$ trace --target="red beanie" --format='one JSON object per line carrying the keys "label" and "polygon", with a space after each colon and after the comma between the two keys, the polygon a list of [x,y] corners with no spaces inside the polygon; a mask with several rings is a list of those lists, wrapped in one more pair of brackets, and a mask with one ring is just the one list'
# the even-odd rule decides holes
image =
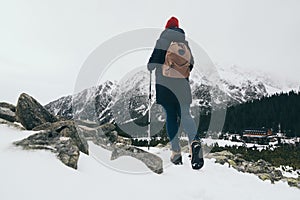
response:
{"label": "red beanie", "polygon": [[179,27],[179,23],[177,18],[175,17],[171,17],[167,22],[166,26],[165,27],[165,28],[178,27]]}

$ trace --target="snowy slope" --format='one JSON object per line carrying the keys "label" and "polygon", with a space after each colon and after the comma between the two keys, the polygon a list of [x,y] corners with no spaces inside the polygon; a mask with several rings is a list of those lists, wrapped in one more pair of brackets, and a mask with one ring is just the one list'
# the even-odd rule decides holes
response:
{"label": "snowy slope", "polygon": [[276,93],[283,92],[287,92],[291,90],[299,90],[300,82],[295,81],[287,79],[284,75],[280,76],[262,71],[246,69],[240,66],[235,65],[223,66],[216,64],[216,67],[220,76],[224,83],[238,87],[242,87],[247,82],[249,82],[254,85],[262,84],[266,89],[267,94],[270,95]]}
{"label": "snowy slope", "polygon": [[[253,199],[294,200],[299,198],[300,193],[299,189],[289,187],[286,183],[280,182],[273,185],[268,182],[264,182],[260,180],[254,175],[240,173],[231,168],[217,164],[215,164],[213,160],[205,159],[205,165],[203,169],[199,171],[192,170],[189,164],[187,156],[184,156],[184,166],[168,166],[162,175],[153,174],[135,175],[117,172],[96,161],[92,156],[81,155],[77,171],[63,165],[52,153],[44,151],[26,151],[12,146],[12,142],[27,136],[33,132],[14,130],[3,125],[0,125],[0,158],[1,162],[0,169],[0,189],[1,199],[10,200],[24,199],[27,200],[36,200],[71,199],[75,200],[90,199],[150,199],[154,199],[221,200],[219,199],[244,200]],[[117,165],[128,165],[128,163],[142,167],[141,163],[137,160],[124,157],[115,161]],[[167,159],[168,153],[161,152],[163,156]],[[98,150],[104,154],[108,154],[103,149]]]}
{"label": "snowy slope", "polygon": [[[111,122],[115,120],[114,115],[121,111],[117,108],[127,108],[131,111],[130,117],[122,117],[117,121],[124,122],[129,121],[133,119],[141,117],[146,113],[148,105],[149,74],[145,69],[142,71],[137,71],[126,76],[120,81],[107,81],[100,85],[84,90],[80,93],[63,97],[55,101],[51,102],[45,106],[49,111],[69,119],[75,115],[75,117],[86,120],[93,120],[98,119],[99,123]],[[212,86],[212,83],[205,77],[202,74],[192,73],[190,81],[192,90],[193,100],[193,105],[206,109],[210,107],[212,101],[218,104],[229,105],[241,103],[271,95],[275,93],[286,92],[292,90],[298,90],[300,83],[295,82],[288,80],[284,80],[263,72],[246,70],[240,67],[234,65],[230,66],[216,66],[220,79],[218,86]],[[153,97],[155,98],[155,90],[154,84],[152,88]],[[214,93],[216,98],[212,99],[212,93]],[[160,112],[157,108],[155,114]]]}

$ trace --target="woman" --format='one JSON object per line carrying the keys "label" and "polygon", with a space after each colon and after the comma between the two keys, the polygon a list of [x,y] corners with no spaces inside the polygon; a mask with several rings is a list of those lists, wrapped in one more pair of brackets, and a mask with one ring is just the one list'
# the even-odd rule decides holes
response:
{"label": "woman", "polygon": [[147,67],[150,72],[155,69],[156,81],[156,102],[162,106],[166,113],[166,125],[167,133],[171,143],[172,154],[170,159],[173,164],[182,164],[182,158],[178,135],[178,128],[181,121],[184,131],[187,133],[189,141],[191,145],[191,163],[193,169],[201,169],[204,163],[200,140],[197,134],[197,131],[195,123],[190,113],[190,105],[192,101],[191,90],[189,83],[188,76],[184,78],[166,77],[163,72],[163,67],[166,66],[166,55],[171,43],[175,42],[185,44],[190,53],[190,59],[188,63],[188,68],[189,72],[193,69],[194,60],[189,48],[188,43],[185,39],[185,33],[179,26],[178,18],[172,17],[167,22],[164,30],[157,41],[153,52],[149,60]]}

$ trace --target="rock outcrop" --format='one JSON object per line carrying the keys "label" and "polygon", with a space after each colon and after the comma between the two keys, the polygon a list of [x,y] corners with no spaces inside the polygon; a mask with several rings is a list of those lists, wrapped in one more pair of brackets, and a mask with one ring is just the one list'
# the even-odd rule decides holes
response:
{"label": "rock outcrop", "polygon": [[220,151],[222,152],[217,152],[208,154],[206,157],[209,158],[214,158],[216,163],[223,164],[228,163],[229,167],[232,167],[237,170],[241,172],[247,173],[251,173],[256,175],[262,180],[270,180],[272,184],[280,180],[288,182],[289,185],[292,186],[300,188],[300,177],[296,178],[284,177],[282,173],[279,169],[277,169],[269,163],[264,160],[261,159],[256,162],[249,162],[242,158],[242,155],[238,154],[235,155],[228,151]]}
{"label": "rock outcrop", "polygon": [[16,117],[14,112],[13,112],[9,109],[8,108],[4,108],[0,107],[0,118],[4,119],[10,122],[14,122],[16,121]]}
{"label": "rock outcrop", "polygon": [[119,136],[114,125],[109,123],[106,123],[100,126],[96,123],[90,121],[72,120],[64,120],[56,117],[48,111],[32,97],[24,93],[20,95],[15,111],[16,111],[16,119],[28,130],[38,131],[38,132],[20,141],[13,143],[26,149],[42,149],[49,150],[55,153],[60,160],[66,165],[75,169],[77,169],[77,164],[80,153],[80,151],[86,154],[89,154],[87,141],[91,141],[95,144],[112,152],[111,161],[122,156],[131,156],[141,161],[152,171],[159,174],[163,172],[163,163],[161,158],[155,155],[133,146],[132,147],[130,139]]}
{"label": "rock outcrop", "polygon": [[97,145],[112,152],[111,156],[111,160],[114,160],[120,157],[125,156],[130,156],[139,160],[143,162],[149,169],[158,174],[163,173],[163,162],[161,158],[156,155],[143,150],[131,145],[130,140],[126,138],[119,136],[115,130],[116,127],[112,124],[109,123],[93,128],[82,125],[78,125],[79,131],[83,137]]}
{"label": "rock outcrop", "polygon": [[0,117],[0,124],[4,124],[8,126],[9,127],[20,130],[25,130],[25,128],[21,125],[20,124],[11,122],[4,119],[1,119]]}
{"label": "rock outcrop", "polygon": [[34,130],[39,132],[13,144],[27,149],[42,149],[49,150],[56,154],[58,158],[66,165],[75,169],[77,169],[77,164],[81,150],[81,152],[88,154],[88,146],[87,141],[91,141],[97,145],[112,152],[111,159],[112,161],[122,156],[131,156],[141,161],[151,170],[156,173],[161,174],[163,171],[163,162],[161,158],[155,155],[133,146],[132,147],[129,139],[118,136],[118,134],[115,130],[116,127],[112,124],[105,124],[97,127],[93,123],[91,127],[86,127],[87,123],[82,123],[76,128],[74,121],[70,120],[60,121],[52,123],[48,122],[44,124],[35,127]]}
{"label": "rock outcrop", "polygon": [[59,159],[66,165],[75,169],[77,169],[77,164],[79,157],[80,154],[79,149],[72,138],[63,136],[58,132],[55,130],[48,130],[46,131],[41,131],[24,139],[20,141],[14,142],[15,145],[23,147],[25,149],[40,149],[49,150],[56,154]]}
{"label": "rock outcrop", "polygon": [[17,111],[16,110],[16,107],[13,105],[9,103],[4,102],[0,102],[0,107],[5,108],[7,108],[13,112]]}
{"label": "rock outcrop", "polygon": [[0,102],[0,118],[4,119],[10,122],[15,122],[16,120],[15,110],[15,106],[14,105],[3,102]]}
{"label": "rock outcrop", "polygon": [[18,102],[16,108],[16,118],[27,130],[31,130],[35,127],[45,123],[48,122],[52,123],[58,121],[58,120],[55,116],[50,113],[39,103],[32,97],[27,94],[23,93],[19,96]]}
{"label": "rock outcrop", "polygon": [[163,172],[163,164],[161,158],[154,154],[152,154],[141,149],[137,148],[133,146],[130,146],[119,143],[111,148],[113,149],[111,157],[111,160],[114,160],[122,156],[128,156],[133,157],[143,162],[149,169],[158,174],[164,173]]}
{"label": "rock outcrop", "polygon": [[60,133],[60,136],[64,137],[71,138],[76,146],[78,147],[80,151],[86,154],[88,154],[88,145],[85,139],[81,137],[80,136],[76,128],[74,121],[70,120],[65,120],[61,121],[60,121],[52,123],[48,122],[39,126],[37,126],[32,130],[38,131],[42,130],[53,131]]}

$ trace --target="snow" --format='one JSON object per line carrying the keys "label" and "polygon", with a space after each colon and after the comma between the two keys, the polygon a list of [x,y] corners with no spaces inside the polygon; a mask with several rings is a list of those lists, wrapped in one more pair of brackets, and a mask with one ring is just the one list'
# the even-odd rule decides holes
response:
{"label": "snow", "polygon": [[266,88],[268,94],[271,95],[277,93],[284,92],[288,92],[292,90],[298,91],[300,82],[298,81],[290,80],[283,76],[279,76],[271,73],[267,73],[263,71],[247,69],[242,67],[243,66],[232,65],[228,65],[230,66],[215,64],[218,70],[219,76],[227,82],[235,86],[240,86],[249,81],[253,83],[259,83],[259,82],[263,83]]}
{"label": "snow", "polygon": [[[297,178],[298,176],[297,172],[299,172],[299,170],[294,171],[292,167],[288,166],[281,166],[277,168],[275,168],[281,171],[283,175],[284,176],[286,177]],[[281,169],[283,168],[287,169],[285,170]]]}
{"label": "snow", "polygon": [[269,145],[263,145],[254,143],[250,143],[236,142],[230,140],[218,139],[204,138],[203,140],[202,138],[203,144],[208,144],[206,145],[211,146],[215,144],[216,142],[220,147],[231,146],[244,146],[244,144],[247,148],[251,148],[255,146],[258,150],[262,150],[268,147],[272,149],[276,148],[277,147],[273,147],[278,144],[278,141],[273,142],[269,142]]}
{"label": "snow", "polygon": [[[235,200],[242,199],[246,200],[255,199],[278,199],[293,200],[299,198],[300,190],[296,188],[292,188],[283,182],[272,184],[268,181],[264,182],[260,180],[253,174],[245,174],[228,167],[228,165],[224,165],[215,164],[213,159],[205,159],[205,166],[199,172],[191,169],[187,155],[184,155],[184,165],[180,166],[169,165],[164,168],[164,173],[160,175],[152,173],[146,173],[135,175],[114,170],[95,159],[97,154],[101,154],[102,161],[109,161],[110,153],[95,145],[91,145],[93,153],[89,156],[81,154],[78,165],[78,170],[71,169],[60,162],[53,153],[43,150],[28,151],[13,146],[12,142],[26,137],[35,132],[29,131],[21,131],[10,128],[4,125],[0,125],[0,158],[1,162],[0,169],[0,189],[1,199],[10,200],[24,199],[36,200],[71,199],[75,200],[90,199],[162,199],[213,200],[228,199]],[[127,157],[122,157],[118,159],[110,162],[115,166],[124,166],[147,170],[147,169],[140,161]],[[152,151],[160,156],[165,160],[168,160],[169,154],[169,150],[163,149],[151,148]]]}
{"label": "snow", "polygon": [[206,138],[204,140],[203,138],[203,143],[207,144],[209,146],[214,145],[212,144],[219,143],[217,144],[221,147],[230,146],[236,145],[237,146],[241,146],[244,144],[241,142],[233,142],[229,140],[216,139]]}

